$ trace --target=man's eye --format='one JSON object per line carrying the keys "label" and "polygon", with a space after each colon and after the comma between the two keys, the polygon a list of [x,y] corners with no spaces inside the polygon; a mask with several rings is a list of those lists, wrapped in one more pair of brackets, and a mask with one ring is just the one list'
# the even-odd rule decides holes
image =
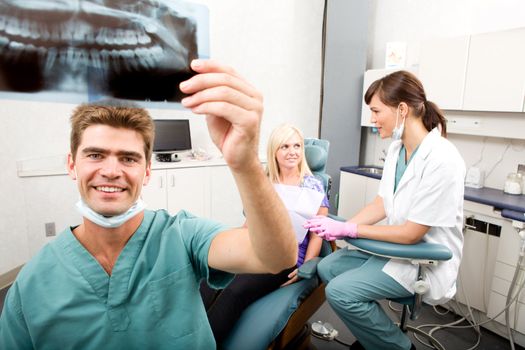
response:
{"label": "man's eye", "polygon": [[124,159],[123,157],[123,161],[126,163],[134,163],[137,161],[133,158],[129,157],[125,157]]}
{"label": "man's eye", "polygon": [[102,158],[101,157],[101,155],[99,154],[88,154],[87,157],[94,160]]}

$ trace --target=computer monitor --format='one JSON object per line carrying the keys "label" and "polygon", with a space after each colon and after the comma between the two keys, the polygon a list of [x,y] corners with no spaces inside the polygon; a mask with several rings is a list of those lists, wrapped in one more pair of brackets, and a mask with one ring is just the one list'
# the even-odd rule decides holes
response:
{"label": "computer monitor", "polygon": [[[191,150],[192,148],[189,121],[188,119],[180,120],[173,120],[154,120],[155,126],[155,137],[153,149],[153,152],[159,155],[165,154],[170,156],[171,159],[171,154],[177,152]],[[170,161],[166,156],[162,157],[164,161]],[[160,160],[159,157],[156,158]]]}

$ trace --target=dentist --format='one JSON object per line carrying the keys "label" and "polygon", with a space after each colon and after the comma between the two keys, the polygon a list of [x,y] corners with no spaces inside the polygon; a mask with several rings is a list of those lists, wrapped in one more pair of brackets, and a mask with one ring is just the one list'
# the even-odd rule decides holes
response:
{"label": "dentist", "polygon": [[[433,103],[427,100],[422,84],[413,74],[405,71],[398,71],[372,83],[365,95],[365,101],[369,106],[372,114],[371,120],[378,129],[381,138],[392,137],[393,141],[388,150],[378,194],[374,200],[346,222],[341,222],[325,217],[312,218],[304,226],[327,240],[346,238],[364,238],[411,245],[421,240],[446,245],[453,253],[452,259],[430,268],[427,275],[431,290],[422,298],[429,304],[443,303],[454,296],[456,289],[455,283],[461,258],[463,239],[462,234],[464,181],[465,169],[464,161],[453,144],[446,139],[446,121],[440,109]],[[319,275],[327,283],[326,294],[328,302],[357,339],[351,349],[414,349],[409,339],[388,317],[376,300],[414,295],[412,284],[416,279],[417,268],[407,262],[395,261],[354,250],[341,249],[324,258],[318,267]],[[374,225],[386,217],[387,225]]]}
{"label": "dentist", "polygon": [[26,264],[9,290],[0,319],[0,349],[214,349],[216,345],[199,292],[199,282],[204,279],[215,288],[223,288],[233,279],[233,273],[277,273],[294,265],[297,258],[297,242],[285,208],[264,172],[257,154],[262,109],[262,95],[232,69],[210,60],[194,60],[191,67],[197,74],[181,84],[181,90],[189,95],[181,102],[195,113],[205,115],[211,138],[220,150],[234,177],[242,199],[249,228],[228,229],[218,223],[194,216],[183,210],[173,217],[166,210],[146,211],[139,194],[150,178],[154,127],[152,119],[145,109],[102,105],[80,105],[72,114],[71,151],[68,160],[68,172],[77,183],[81,199],[77,206],[84,219],[79,225],[67,228]]}

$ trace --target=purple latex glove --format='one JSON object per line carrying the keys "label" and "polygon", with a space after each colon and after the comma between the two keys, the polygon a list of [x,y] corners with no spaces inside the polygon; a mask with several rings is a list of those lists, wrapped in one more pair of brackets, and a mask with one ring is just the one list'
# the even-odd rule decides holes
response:
{"label": "purple latex glove", "polygon": [[324,239],[330,241],[347,237],[352,238],[357,238],[357,224],[350,222],[342,222],[334,220],[325,216],[317,216],[307,221],[303,226],[304,228],[308,229]]}

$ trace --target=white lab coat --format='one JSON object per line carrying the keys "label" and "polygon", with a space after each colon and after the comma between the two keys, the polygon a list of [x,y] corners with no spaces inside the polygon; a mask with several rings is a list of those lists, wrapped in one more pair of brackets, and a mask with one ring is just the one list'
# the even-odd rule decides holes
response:
{"label": "white lab coat", "polygon": [[[388,225],[401,225],[407,220],[431,227],[422,239],[427,242],[443,244],[452,251],[453,257],[449,260],[429,268],[426,275],[431,289],[422,297],[425,302],[436,305],[448,301],[456,292],[456,280],[462,253],[463,237],[462,231],[465,166],[463,159],[453,144],[441,136],[439,131],[436,127],[423,140],[399,182],[395,193],[393,193],[396,165],[402,141],[393,141],[388,150],[379,190],[379,194],[383,199]],[[384,266],[383,271],[393,278],[410,292],[414,292],[413,284],[417,277],[417,267],[406,261],[391,260]]]}

